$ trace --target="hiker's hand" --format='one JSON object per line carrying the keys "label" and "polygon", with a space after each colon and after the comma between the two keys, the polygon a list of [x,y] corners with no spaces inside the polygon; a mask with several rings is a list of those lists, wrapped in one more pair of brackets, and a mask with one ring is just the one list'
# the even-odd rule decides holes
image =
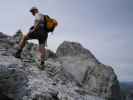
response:
{"label": "hiker's hand", "polygon": [[34,29],[30,30],[29,29],[29,33],[33,33],[34,31]]}
{"label": "hiker's hand", "polygon": [[29,31],[30,33],[34,32],[34,26],[30,27]]}
{"label": "hiker's hand", "polygon": [[31,29],[30,30],[34,29],[34,26],[33,26],[29,28]]}

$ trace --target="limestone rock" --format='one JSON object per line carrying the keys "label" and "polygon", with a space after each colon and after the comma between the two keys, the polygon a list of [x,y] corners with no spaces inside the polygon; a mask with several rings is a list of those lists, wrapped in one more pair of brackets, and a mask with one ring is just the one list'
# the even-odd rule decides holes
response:
{"label": "limestone rock", "polygon": [[[5,41],[1,38],[2,42],[0,42],[0,96],[3,96],[12,100],[121,100],[119,96],[120,91],[119,90],[119,83],[115,74],[112,68],[101,63],[96,59],[90,51],[84,48],[81,44],[74,42],[63,42],[58,48],[56,53],[55,53],[50,50],[46,50],[48,51],[45,70],[40,70],[37,65],[38,64],[33,63],[31,58],[35,57],[34,54],[36,54],[38,45],[31,43],[27,43],[26,47],[25,47],[22,55],[24,60],[16,59],[16,58],[12,56],[12,54],[15,50],[14,46],[16,43],[15,37],[10,37],[8,36],[6,37],[2,36],[7,39],[7,42]],[[24,61],[27,60],[26,62]]]}
{"label": "limestone rock", "polygon": [[65,41],[58,47],[57,52],[56,52],[59,58],[62,63],[63,68],[74,77],[75,81],[79,84],[83,86],[84,89],[93,94],[99,96],[113,100],[120,100],[120,90],[119,83],[117,79],[117,77],[112,68],[112,67],[104,65],[105,64],[99,63],[99,62],[93,55],[91,52],[84,48],[81,44],[73,42],[67,42]]}

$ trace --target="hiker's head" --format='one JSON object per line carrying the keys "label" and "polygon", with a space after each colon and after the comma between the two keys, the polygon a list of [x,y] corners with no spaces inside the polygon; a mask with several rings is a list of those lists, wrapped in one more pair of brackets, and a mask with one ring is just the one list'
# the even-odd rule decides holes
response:
{"label": "hiker's head", "polygon": [[31,12],[34,17],[35,15],[35,14],[39,12],[38,8],[37,7],[33,7],[30,9],[30,13]]}

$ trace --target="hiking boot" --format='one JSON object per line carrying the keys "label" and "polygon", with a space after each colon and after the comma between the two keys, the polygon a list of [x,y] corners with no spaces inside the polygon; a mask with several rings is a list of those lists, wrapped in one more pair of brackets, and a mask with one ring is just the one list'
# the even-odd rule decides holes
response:
{"label": "hiking boot", "polygon": [[21,49],[17,51],[14,55],[16,58],[21,58],[21,54],[22,50]]}
{"label": "hiking boot", "polygon": [[40,65],[44,65],[45,64],[43,60],[42,62],[41,60]]}
{"label": "hiking boot", "polygon": [[45,63],[46,62],[42,61],[40,63],[40,69],[43,70],[45,69]]}

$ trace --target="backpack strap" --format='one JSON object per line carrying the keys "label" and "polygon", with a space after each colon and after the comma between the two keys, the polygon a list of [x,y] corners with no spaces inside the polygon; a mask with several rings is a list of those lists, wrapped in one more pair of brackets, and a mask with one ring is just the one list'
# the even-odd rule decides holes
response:
{"label": "backpack strap", "polygon": [[44,15],[44,27],[48,33],[47,25],[47,22],[50,17],[48,15]]}

